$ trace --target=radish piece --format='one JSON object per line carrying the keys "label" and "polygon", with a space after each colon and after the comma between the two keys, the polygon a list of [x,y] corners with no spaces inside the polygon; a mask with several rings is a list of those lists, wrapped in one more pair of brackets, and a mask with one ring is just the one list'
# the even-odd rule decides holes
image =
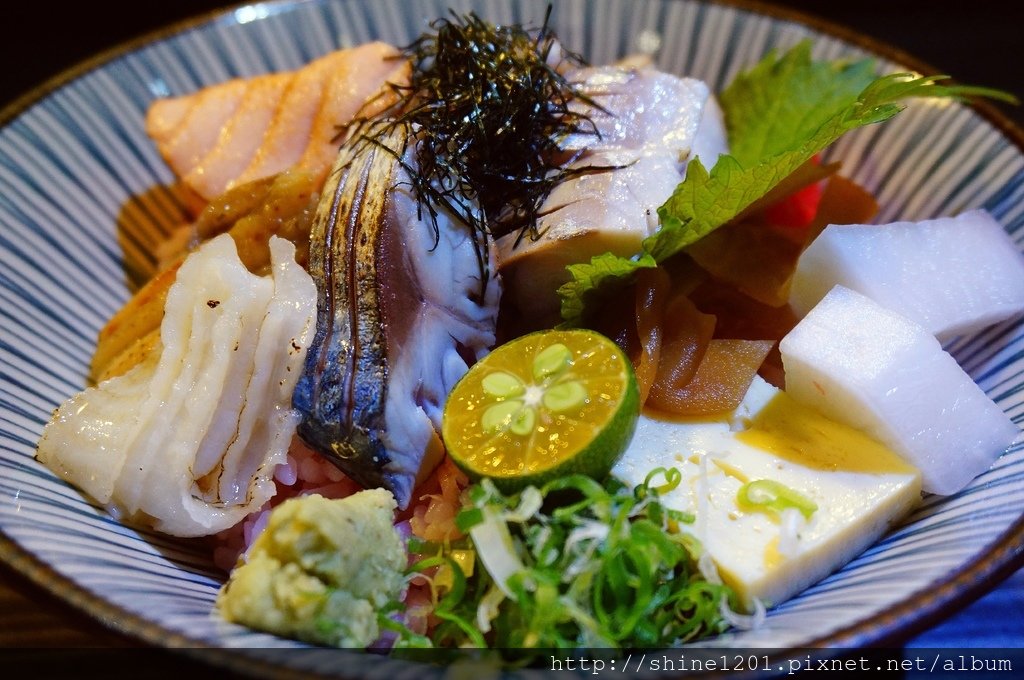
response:
{"label": "radish piece", "polygon": [[1002,227],[986,210],[974,210],[955,217],[916,222],[901,222],[885,225],[831,225],[822,232],[801,256],[790,293],[790,303],[799,315],[805,314],[837,283],[857,291],[920,324],[943,342],[957,335],[974,332],[1024,311],[1024,257]]}
{"label": "radish piece", "polygon": [[921,470],[924,491],[938,494],[952,494],[966,486],[974,477],[988,469],[1019,434],[1018,426],[983,392],[923,327],[855,292],[837,285],[781,342],[780,348],[786,373],[787,392],[797,400],[814,407],[831,418],[867,432]]}

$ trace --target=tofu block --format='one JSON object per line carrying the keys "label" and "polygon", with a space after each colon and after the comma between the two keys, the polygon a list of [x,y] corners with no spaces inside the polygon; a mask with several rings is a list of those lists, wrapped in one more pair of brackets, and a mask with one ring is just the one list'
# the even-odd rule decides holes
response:
{"label": "tofu block", "polygon": [[[735,413],[719,419],[662,420],[643,413],[632,443],[611,473],[629,485],[641,484],[653,468],[675,466],[684,474],[682,483],[662,498],[666,506],[693,513],[696,522],[680,526],[700,540],[725,581],[735,589],[749,608],[756,597],[769,606],[779,604],[835,571],[874,542],[920,501],[920,474],[890,450],[860,432],[830,420],[801,405],[758,377]],[[742,505],[737,495],[745,483],[767,479],[800,494],[817,506],[808,519],[794,512],[778,517]]]}
{"label": "tofu block", "polygon": [[780,343],[787,390],[792,397],[883,442],[922,472],[924,491],[939,494],[954,494],[991,466],[1020,433],[1018,427],[972,380],[926,329],[854,291],[837,285]]}
{"label": "tofu block", "polygon": [[790,301],[798,315],[806,315],[836,284],[854,290],[916,322],[944,342],[958,335],[971,333],[1024,312],[1024,257],[999,223],[985,210],[974,210],[955,217],[880,225],[831,225],[822,232],[800,257],[790,292]]}

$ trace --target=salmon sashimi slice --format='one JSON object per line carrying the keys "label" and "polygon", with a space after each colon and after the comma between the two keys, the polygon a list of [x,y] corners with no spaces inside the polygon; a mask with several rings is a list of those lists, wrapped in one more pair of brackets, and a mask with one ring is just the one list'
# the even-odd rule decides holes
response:
{"label": "salmon sashimi slice", "polygon": [[221,130],[234,114],[245,95],[247,84],[244,80],[236,79],[202,91],[194,96],[188,111],[164,139],[156,139],[158,149],[170,167],[181,177],[191,171],[218,141]]}
{"label": "salmon sashimi slice", "polygon": [[236,180],[235,184],[242,184],[281,172],[296,164],[301,158],[310,140],[314,122],[321,104],[324,87],[332,74],[342,72],[344,63],[349,59],[349,50],[344,50],[331,53],[312,62],[297,72],[290,81],[271,122],[248,166]]}
{"label": "salmon sashimi slice", "polygon": [[[341,127],[351,122],[357,114],[368,117],[378,112],[393,100],[380,91],[385,82],[402,82],[408,79],[407,62],[393,58],[397,53],[393,47],[377,42],[354,48],[352,57],[346,60],[343,68],[333,73],[326,85],[320,107],[313,125],[308,144],[298,167],[308,173],[324,173],[334,163],[340,146],[338,139]],[[363,109],[366,102],[370,105]]]}
{"label": "salmon sashimi slice", "polygon": [[209,200],[236,185],[273,175],[297,165],[310,174],[325,175],[337,152],[339,133],[359,114],[371,115],[389,102],[390,82],[401,83],[407,78],[408,66],[397,49],[384,43],[375,42],[325,55],[296,71],[231,80],[182,97],[156,100],[147,113],[146,130],[171,169],[202,198]]}
{"label": "salmon sashimi slice", "polygon": [[287,85],[293,79],[285,73],[254,79],[248,86],[244,96],[235,113],[220,133],[216,144],[196,166],[182,179],[204,197],[210,198],[223,194],[244,171],[259,147]]}
{"label": "salmon sashimi slice", "polygon": [[194,104],[195,96],[180,97],[159,99],[154,102],[147,113],[145,124],[147,133],[156,141],[167,141],[182,122]]}

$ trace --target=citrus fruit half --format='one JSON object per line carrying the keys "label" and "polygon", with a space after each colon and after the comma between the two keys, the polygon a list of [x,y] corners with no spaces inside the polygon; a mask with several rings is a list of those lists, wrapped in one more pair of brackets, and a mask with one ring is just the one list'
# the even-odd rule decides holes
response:
{"label": "citrus fruit half", "polygon": [[607,475],[632,438],[639,412],[638,388],[630,361],[610,339],[590,330],[550,330],[529,334],[500,346],[473,366],[451,391],[444,410],[442,436],[451,459],[472,478],[490,477],[499,489],[507,493],[575,472],[601,479]]}

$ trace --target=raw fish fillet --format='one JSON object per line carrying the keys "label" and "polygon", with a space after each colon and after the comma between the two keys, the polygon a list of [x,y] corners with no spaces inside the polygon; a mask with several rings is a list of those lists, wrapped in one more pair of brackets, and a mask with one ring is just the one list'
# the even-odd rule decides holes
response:
{"label": "raw fish fillet", "polygon": [[387,81],[404,82],[408,68],[407,62],[397,59],[398,50],[384,43],[375,42],[334,52],[312,62],[297,71],[231,80],[185,96],[156,100],[147,112],[146,129],[171,169],[202,197],[209,200],[235,185],[267,177],[292,167],[323,176],[337,155],[339,127],[349,124],[357,114],[371,116],[390,99],[384,96]]}
{"label": "raw fish fillet", "polygon": [[238,258],[233,239],[224,234],[208,242],[186,259],[168,293],[161,330],[161,350],[127,373],[80,392],[64,403],[44,430],[36,455],[40,461],[117,514],[175,536],[211,535],[230,527],[267,502],[275,494],[274,467],[285,462],[298,419],[290,400],[314,330],[316,292],[311,278],[294,260],[294,245],[283,239],[271,237],[272,277],[251,275]]}
{"label": "raw fish fillet", "polygon": [[469,366],[493,344],[500,285],[493,276],[482,286],[476,247],[467,228],[440,212],[436,238],[425,212],[422,217],[397,158],[405,148],[404,162],[413,167],[413,143],[406,146],[404,132],[396,130],[381,135],[378,146],[357,140],[343,147],[326,181],[311,234],[310,270],[319,291],[317,331],[293,400],[304,416],[298,433],[310,445],[365,487],[384,486],[393,492],[401,508],[407,507],[418,475],[429,471],[443,453],[438,431],[446,395]]}
{"label": "raw fish fillet", "polygon": [[565,266],[608,251],[625,257],[640,251],[640,242],[658,228],[657,208],[670,196],[684,176],[688,160],[698,155],[708,168],[727,150],[722,114],[705,83],[694,79],[678,77],[649,68],[633,69],[610,66],[572,71],[566,76],[605,111],[582,104],[576,105],[588,114],[601,135],[574,134],[562,144],[567,153],[578,155],[567,167],[576,170],[595,169],[558,184],[541,207],[538,227],[542,234],[536,242],[524,237],[517,245],[518,232],[498,239],[498,257],[508,297],[523,316],[541,325],[558,320],[557,287],[567,279]]}

